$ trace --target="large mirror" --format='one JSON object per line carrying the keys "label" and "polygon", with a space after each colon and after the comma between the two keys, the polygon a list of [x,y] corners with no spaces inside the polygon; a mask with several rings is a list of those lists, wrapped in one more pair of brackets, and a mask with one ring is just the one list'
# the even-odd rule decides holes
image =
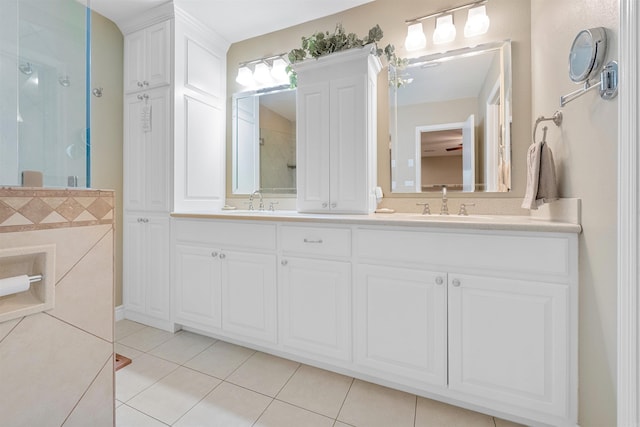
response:
{"label": "large mirror", "polygon": [[232,105],[232,162],[233,166],[232,181],[233,194],[250,194],[257,190],[263,193],[280,194],[295,194],[296,190],[296,98],[295,91],[286,85],[276,87],[234,94]]}
{"label": "large mirror", "polygon": [[440,191],[443,186],[453,191],[476,192],[508,192],[511,186],[511,78],[511,42],[504,41],[411,59],[406,67],[399,69],[389,66],[391,155],[391,190],[396,193],[407,193]]}

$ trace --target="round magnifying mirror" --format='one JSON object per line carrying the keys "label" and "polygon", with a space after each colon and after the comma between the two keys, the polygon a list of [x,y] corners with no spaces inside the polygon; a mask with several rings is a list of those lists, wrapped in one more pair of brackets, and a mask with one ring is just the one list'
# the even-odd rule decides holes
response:
{"label": "round magnifying mirror", "polygon": [[580,31],[574,40],[570,50],[569,61],[569,76],[572,81],[578,83],[587,81],[599,73],[606,56],[607,40],[605,29],[600,27]]}

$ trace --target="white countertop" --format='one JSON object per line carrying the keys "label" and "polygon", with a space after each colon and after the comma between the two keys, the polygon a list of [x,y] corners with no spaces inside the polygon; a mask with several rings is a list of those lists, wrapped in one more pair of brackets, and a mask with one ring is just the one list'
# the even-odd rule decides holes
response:
{"label": "white countertop", "polygon": [[316,214],[300,213],[296,211],[260,211],[238,210],[224,210],[219,212],[205,213],[171,213],[172,217],[179,218],[192,218],[222,220],[242,220],[288,222],[311,222],[320,223],[404,226],[431,228],[444,228],[490,230],[508,230],[581,233],[582,229],[580,225],[575,223],[555,221],[526,215],[474,215],[462,216],[454,214],[450,215],[441,215],[437,214],[425,215],[417,213],[383,213],[361,214]]}

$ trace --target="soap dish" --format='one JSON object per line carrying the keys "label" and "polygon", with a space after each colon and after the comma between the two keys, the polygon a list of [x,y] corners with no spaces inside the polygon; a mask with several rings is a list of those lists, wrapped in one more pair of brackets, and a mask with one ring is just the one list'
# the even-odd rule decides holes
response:
{"label": "soap dish", "polygon": [[395,211],[394,209],[388,208],[379,208],[375,210],[375,213],[385,213],[389,214],[390,213],[394,213]]}

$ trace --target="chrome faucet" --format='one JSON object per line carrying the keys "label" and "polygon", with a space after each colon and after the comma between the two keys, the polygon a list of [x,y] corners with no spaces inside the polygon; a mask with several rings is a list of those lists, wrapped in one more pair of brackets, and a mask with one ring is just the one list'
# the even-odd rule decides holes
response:
{"label": "chrome faucet", "polygon": [[431,213],[429,203],[425,202],[426,203],[416,203],[417,206],[423,206],[422,216],[423,215],[430,215]]}
{"label": "chrome faucet", "polygon": [[260,211],[264,211],[264,204],[263,197],[260,191],[256,190],[250,195],[249,202],[249,210],[254,210],[253,203],[254,198],[259,195],[259,209]]}
{"label": "chrome faucet", "polygon": [[441,208],[440,215],[449,215],[448,204],[447,193],[447,189],[445,185],[443,185],[442,188],[442,203]]}

